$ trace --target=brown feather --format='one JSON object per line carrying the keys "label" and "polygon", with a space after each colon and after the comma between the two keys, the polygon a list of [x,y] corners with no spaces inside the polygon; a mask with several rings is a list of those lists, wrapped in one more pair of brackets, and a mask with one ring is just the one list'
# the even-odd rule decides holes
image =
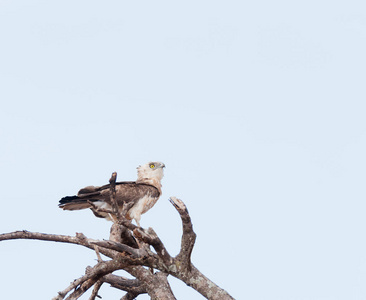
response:
{"label": "brown feather", "polygon": [[89,208],[92,206],[89,203],[84,201],[85,202],[71,202],[63,205],[62,208],[64,210],[79,210]]}
{"label": "brown feather", "polygon": [[[77,196],[70,196],[62,198],[60,202],[59,206],[65,210],[76,210],[89,208],[92,206],[86,201],[98,202],[96,201],[101,201],[111,205],[110,196],[110,184],[99,187],[89,186],[84,188],[79,191]],[[151,185],[143,183],[129,182],[117,182],[116,185],[116,199],[119,206],[121,206],[125,203],[136,203],[142,198],[147,195],[154,198],[159,198],[160,194],[159,190],[155,187]]]}

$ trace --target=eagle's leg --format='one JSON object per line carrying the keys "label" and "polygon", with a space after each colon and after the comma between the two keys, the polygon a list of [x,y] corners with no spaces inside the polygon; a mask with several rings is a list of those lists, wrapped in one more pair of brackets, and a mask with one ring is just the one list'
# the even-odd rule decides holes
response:
{"label": "eagle's leg", "polygon": [[134,219],[138,227],[141,227],[140,224],[141,215],[135,215]]}
{"label": "eagle's leg", "polygon": [[121,215],[125,217],[126,217],[129,210],[133,207],[135,203],[133,202],[124,202],[122,206]]}

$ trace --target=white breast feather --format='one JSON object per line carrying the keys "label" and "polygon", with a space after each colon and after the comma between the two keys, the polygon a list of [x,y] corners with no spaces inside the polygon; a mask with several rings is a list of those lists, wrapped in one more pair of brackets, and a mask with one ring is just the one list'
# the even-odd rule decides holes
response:
{"label": "white breast feather", "polygon": [[149,195],[147,195],[142,198],[129,210],[128,215],[129,215],[131,219],[135,219],[136,222],[139,226],[139,222],[142,214],[149,210],[155,204],[158,199],[159,198],[152,197]]}

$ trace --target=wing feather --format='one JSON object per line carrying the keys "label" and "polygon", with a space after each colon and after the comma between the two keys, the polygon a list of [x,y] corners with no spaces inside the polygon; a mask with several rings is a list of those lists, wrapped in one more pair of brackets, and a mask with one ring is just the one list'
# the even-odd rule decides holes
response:
{"label": "wing feather", "polygon": [[[60,207],[67,209],[73,210],[82,209],[90,207],[87,201],[102,201],[110,204],[110,184],[102,186],[88,186],[79,190],[77,196],[69,196],[65,197],[60,200]],[[145,196],[150,196],[154,198],[157,198],[161,195],[158,189],[152,185],[147,184],[143,183],[139,183],[126,181],[127,182],[116,182],[116,198],[118,205],[123,205],[123,203],[136,203]]]}
{"label": "wing feather", "polygon": [[[143,184],[134,182],[122,182],[116,185],[116,199],[118,204],[121,205],[124,203],[131,203],[131,202],[135,203],[142,198],[148,195],[157,199],[160,195],[159,190],[155,187],[151,185],[147,184]],[[104,201],[110,204],[110,191],[109,185],[104,189],[100,191],[102,197]]]}

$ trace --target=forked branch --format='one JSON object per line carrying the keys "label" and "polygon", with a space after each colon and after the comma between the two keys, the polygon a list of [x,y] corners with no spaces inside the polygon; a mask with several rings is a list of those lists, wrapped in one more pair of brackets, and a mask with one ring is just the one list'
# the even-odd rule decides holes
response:
{"label": "forked branch", "polygon": [[64,299],[67,294],[74,289],[74,291],[67,299],[77,299],[83,294],[92,286],[103,276],[107,274],[111,273],[116,270],[121,269],[125,266],[116,260],[111,260],[109,261],[103,261],[98,263],[93,267],[88,267],[86,270],[85,275],[71,283],[67,288],[60,292],[59,292],[57,296],[52,299],[55,300],[60,300]]}

